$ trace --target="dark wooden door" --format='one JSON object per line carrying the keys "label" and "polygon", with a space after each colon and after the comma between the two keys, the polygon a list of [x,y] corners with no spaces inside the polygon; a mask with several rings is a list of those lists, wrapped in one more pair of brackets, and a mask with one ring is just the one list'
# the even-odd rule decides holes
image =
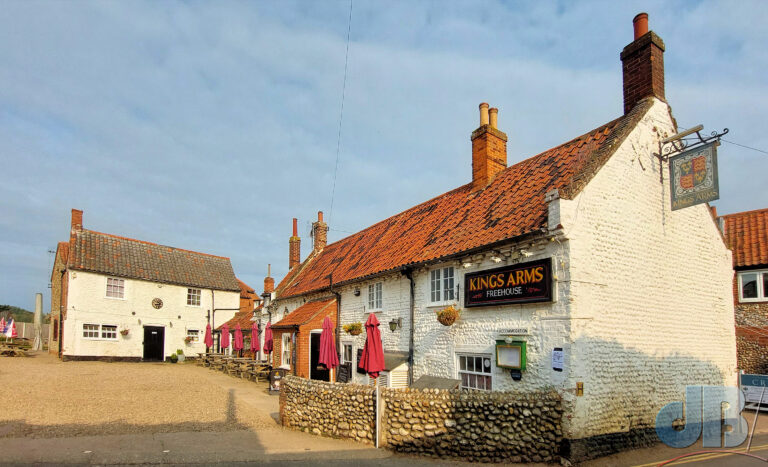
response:
{"label": "dark wooden door", "polygon": [[310,336],[311,345],[310,360],[310,379],[326,381],[330,380],[329,370],[325,369],[324,366],[320,369],[318,369],[320,342],[321,335],[317,333],[312,333]]}
{"label": "dark wooden door", "polygon": [[164,327],[146,326],[144,328],[144,336],[143,359],[146,360],[157,360],[162,361],[164,356]]}

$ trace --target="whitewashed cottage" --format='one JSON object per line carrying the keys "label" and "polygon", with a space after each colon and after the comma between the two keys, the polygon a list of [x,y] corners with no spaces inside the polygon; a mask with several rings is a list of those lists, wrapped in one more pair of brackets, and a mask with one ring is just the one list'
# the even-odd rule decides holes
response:
{"label": "whitewashed cottage", "polygon": [[205,352],[204,335],[206,324],[210,323],[212,328],[232,318],[240,308],[240,287],[228,258],[190,251],[84,229],[82,211],[73,209],[69,242],[59,242],[51,277],[52,291],[51,330],[49,335],[50,351],[56,353],[64,360],[89,360],[126,361],[163,360],[180,349],[186,356]]}

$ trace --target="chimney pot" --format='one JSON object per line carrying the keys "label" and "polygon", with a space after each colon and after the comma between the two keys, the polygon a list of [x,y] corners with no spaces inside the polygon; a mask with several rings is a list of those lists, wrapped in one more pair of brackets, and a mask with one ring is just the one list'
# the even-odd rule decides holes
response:
{"label": "chimney pot", "polygon": [[490,122],[490,126],[497,129],[498,127],[498,108],[490,108],[489,111]]}
{"label": "chimney pot", "polygon": [[481,126],[490,124],[489,123],[489,104],[484,102],[479,105],[480,113],[480,124]]}
{"label": "chimney pot", "polygon": [[297,235],[298,237],[297,219],[298,218],[293,218],[293,224],[292,222],[293,227],[292,232],[292,236],[296,237]]}
{"label": "chimney pot", "polygon": [[289,240],[289,270],[300,264],[300,246],[301,240],[299,236],[298,237],[297,219],[293,217],[293,234]]}
{"label": "chimney pot", "polygon": [[328,228],[327,224],[323,220],[323,212],[319,210],[318,215],[318,220],[312,224],[312,234],[314,242],[313,245],[313,250],[316,252],[322,249],[326,246],[327,242],[327,236]]}
{"label": "chimney pot", "polygon": [[634,32],[634,40],[636,40],[644,35],[648,32],[648,14],[643,12],[635,16],[633,20]]}
{"label": "chimney pot", "polygon": [[496,128],[497,122],[498,109],[489,109],[487,103],[481,103],[480,108],[480,126],[471,134],[472,148],[472,191],[478,191],[489,185],[498,174],[507,167],[507,153],[506,149],[507,135]]}

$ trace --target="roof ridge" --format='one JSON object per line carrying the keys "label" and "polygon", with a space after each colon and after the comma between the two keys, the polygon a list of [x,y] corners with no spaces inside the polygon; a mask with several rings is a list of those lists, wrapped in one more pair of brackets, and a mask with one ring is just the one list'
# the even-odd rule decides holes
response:
{"label": "roof ridge", "polygon": [[112,234],[97,231],[89,229],[83,229],[79,232],[87,232],[95,234],[139,243],[149,245],[163,247],[181,251],[191,253],[222,259],[230,260],[232,258],[202,252],[175,247],[128,237]]}
{"label": "roof ridge", "polygon": [[722,218],[728,217],[743,216],[743,215],[759,213],[763,212],[768,211],[768,208],[762,208],[758,209],[727,214],[721,215]]}

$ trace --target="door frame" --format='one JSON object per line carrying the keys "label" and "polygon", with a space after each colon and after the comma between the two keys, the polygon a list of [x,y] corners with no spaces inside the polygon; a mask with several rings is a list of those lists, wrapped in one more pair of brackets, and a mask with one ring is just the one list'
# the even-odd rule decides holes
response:
{"label": "door frame", "polygon": [[[144,333],[147,327],[159,328],[163,328],[163,342],[161,350],[161,359],[158,361],[165,362],[166,358],[166,326],[164,325],[154,324],[149,323],[141,325]],[[146,343],[143,341],[142,348],[142,361],[147,361],[143,357]],[[154,360],[148,360],[151,361],[156,361]]]}
{"label": "door frame", "polygon": [[[318,335],[322,334],[322,329],[314,329],[309,331],[308,354],[308,379],[312,380],[312,335],[316,334]],[[335,382],[334,375],[335,368],[334,370],[328,370],[328,382]],[[314,380],[317,381],[325,381],[323,380]]]}

